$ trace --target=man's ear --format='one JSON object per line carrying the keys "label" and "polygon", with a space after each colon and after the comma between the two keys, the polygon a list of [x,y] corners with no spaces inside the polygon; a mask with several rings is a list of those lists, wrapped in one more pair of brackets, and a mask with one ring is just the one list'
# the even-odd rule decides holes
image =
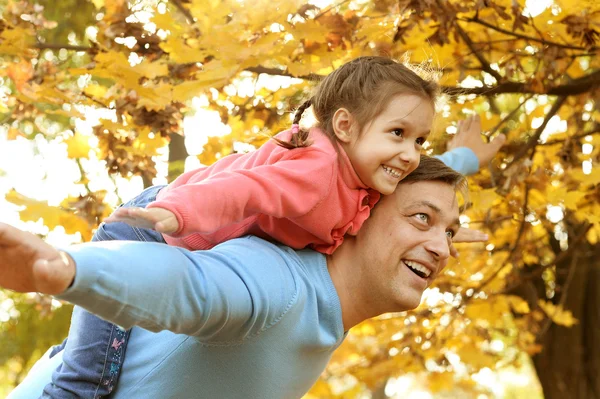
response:
{"label": "man's ear", "polygon": [[334,114],[332,120],[332,125],[334,133],[338,140],[343,143],[350,143],[354,137],[353,133],[353,129],[356,125],[353,117],[347,109],[343,108],[338,108]]}

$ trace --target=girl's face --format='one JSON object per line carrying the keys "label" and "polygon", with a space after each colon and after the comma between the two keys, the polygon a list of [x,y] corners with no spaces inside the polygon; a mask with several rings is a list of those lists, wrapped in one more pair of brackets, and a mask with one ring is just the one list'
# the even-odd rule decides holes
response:
{"label": "girl's face", "polygon": [[430,101],[421,96],[413,94],[399,94],[392,99],[382,113],[364,126],[363,131],[359,134],[354,133],[349,140],[343,146],[355,170],[363,184],[378,191],[385,196],[394,192],[399,181],[415,170],[419,163],[422,146],[429,135],[434,115],[434,108]]}

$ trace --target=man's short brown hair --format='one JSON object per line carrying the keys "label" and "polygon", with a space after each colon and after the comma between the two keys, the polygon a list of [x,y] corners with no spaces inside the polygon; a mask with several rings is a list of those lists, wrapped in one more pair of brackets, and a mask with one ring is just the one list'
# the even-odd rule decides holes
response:
{"label": "man's short brown hair", "polygon": [[468,202],[468,187],[467,180],[465,176],[444,164],[442,161],[436,158],[421,154],[419,166],[402,180],[399,184],[412,183],[422,181],[439,181],[450,185],[454,188],[456,192],[460,193],[464,202],[463,208]]}

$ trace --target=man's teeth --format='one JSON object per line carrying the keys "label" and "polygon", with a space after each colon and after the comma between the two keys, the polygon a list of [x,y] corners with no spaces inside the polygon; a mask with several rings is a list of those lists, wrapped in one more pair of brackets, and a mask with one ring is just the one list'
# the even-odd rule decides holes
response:
{"label": "man's teeth", "polygon": [[422,277],[428,277],[432,273],[429,269],[418,263],[410,261],[405,261],[405,264],[414,271],[419,273],[417,273],[417,274]]}
{"label": "man's teeth", "polygon": [[400,178],[402,174],[401,173],[399,170],[383,165],[382,166],[383,168],[387,173],[396,178]]}

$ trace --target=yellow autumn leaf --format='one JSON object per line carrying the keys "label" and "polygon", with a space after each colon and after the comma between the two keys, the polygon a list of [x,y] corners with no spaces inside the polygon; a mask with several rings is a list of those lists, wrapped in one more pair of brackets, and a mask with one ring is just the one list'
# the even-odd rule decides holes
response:
{"label": "yellow autumn leaf", "polygon": [[329,397],[332,393],[330,386],[327,382],[321,379],[316,382],[308,393],[305,399],[313,398],[315,399]]}
{"label": "yellow autumn leaf", "polygon": [[210,165],[215,162],[222,157],[230,154],[232,150],[231,146],[224,143],[229,140],[229,136],[225,136],[221,137],[212,136],[208,137],[208,141],[203,147],[203,151],[197,156],[200,161],[203,165]]}
{"label": "yellow autumn leaf", "polygon": [[108,90],[108,88],[107,87],[95,84],[91,84],[87,86],[86,86],[84,90],[84,94],[85,93],[89,96],[96,98],[104,98]]}
{"label": "yellow autumn leaf", "polygon": [[466,315],[473,320],[480,320],[489,322],[492,325],[501,321],[502,317],[508,312],[509,308],[506,301],[503,297],[499,296],[486,300],[474,300],[467,305],[465,311]]}
{"label": "yellow autumn leaf", "polygon": [[507,299],[511,307],[514,311],[518,313],[525,314],[530,312],[530,308],[527,302],[520,297],[516,296],[506,296]]}
{"label": "yellow autumn leaf", "polygon": [[99,119],[99,124],[103,126],[106,130],[115,132],[118,131],[123,130],[127,130],[127,127],[120,123],[107,119]]}
{"label": "yellow autumn leaf", "polygon": [[144,76],[132,67],[127,57],[123,53],[115,51],[109,51],[97,54],[95,58],[96,64],[95,68],[87,72],[96,76],[114,80],[119,82],[125,87],[136,90],[139,86],[139,79]]}
{"label": "yellow autumn leaf", "polygon": [[26,197],[13,190],[6,194],[6,200],[16,205],[22,206],[25,208],[19,211],[19,216],[22,221],[31,221],[36,222],[42,219],[45,226],[52,230],[58,226],[62,226],[67,234],[73,234],[80,233],[84,241],[90,241],[92,234],[92,228],[86,220],[62,208],[48,205],[47,202],[34,200]]}
{"label": "yellow autumn leaf", "polygon": [[173,102],[173,87],[170,85],[161,83],[155,86],[151,85],[137,88],[137,92],[140,97],[138,101],[139,106],[143,107],[150,111],[158,111],[162,110]]}
{"label": "yellow autumn leaf", "polygon": [[134,69],[138,72],[143,76],[150,79],[153,79],[159,76],[166,76],[169,72],[168,65],[166,62],[160,61],[151,62],[145,59],[143,62],[135,66]]}
{"label": "yellow autumn leaf", "polygon": [[76,133],[72,136],[64,140],[67,145],[67,149],[68,157],[72,159],[84,158],[88,158],[91,147],[89,143],[89,136],[84,135],[80,133]]}
{"label": "yellow autumn leaf", "polygon": [[461,360],[461,361],[466,363],[478,369],[486,367],[491,368],[495,367],[496,361],[496,357],[483,351],[479,348],[474,343],[470,343],[463,346],[458,349],[457,353]]}
{"label": "yellow autumn leaf", "polygon": [[470,198],[475,209],[488,209],[495,203],[503,199],[496,193],[495,189],[491,188],[493,189],[488,189],[477,191],[470,193]]}
{"label": "yellow autumn leaf", "polygon": [[14,128],[10,128],[7,132],[7,140],[16,140],[18,136],[19,137],[24,137],[25,135],[19,130]]}
{"label": "yellow autumn leaf", "polygon": [[565,206],[569,209],[573,210],[577,210],[578,208],[578,203],[582,198],[586,196],[586,193],[581,191],[570,191],[565,195],[564,202]]}
{"label": "yellow autumn leaf", "polygon": [[79,118],[80,119],[85,120],[85,115],[78,111],[73,107],[71,107],[67,110],[66,110],[62,108],[54,110],[47,110],[46,113],[50,114],[66,116],[67,117]]}
{"label": "yellow autumn leaf", "polygon": [[16,27],[11,29],[4,29],[0,34],[0,54],[16,56],[29,56],[31,53],[30,47],[35,43],[35,38],[33,30],[21,28],[22,27]]}
{"label": "yellow autumn leaf", "polygon": [[599,242],[600,242],[600,225],[597,224],[587,231],[586,238],[587,240],[590,244],[595,245]]}
{"label": "yellow autumn leaf", "polygon": [[291,25],[286,23],[284,26],[286,26],[286,30],[293,35],[296,39],[301,40],[301,39],[308,40],[312,42],[318,42],[325,43],[327,40],[327,36],[330,31],[330,29],[316,21],[312,20],[308,20],[303,23],[298,23]]}
{"label": "yellow autumn leaf", "polygon": [[547,202],[553,204],[557,204],[562,202],[568,208],[572,210],[577,210],[578,208],[577,203],[587,194],[584,191],[570,190],[563,186],[555,190],[551,190],[547,195]]}
{"label": "yellow autumn leaf", "polygon": [[173,100],[176,101],[184,102],[200,94],[209,88],[216,88],[221,87],[227,83],[239,70],[239,66],[235,65],[228,68],[223,68],[221,63],[212,61],[206,69],[198,73],[196,80],[183,83],[174,87],[173,90]]}
{"label": "yellow autumn leaf", "polygon": [[143,129],[138,135],[138,137],[134,140],[133,144],[133,148],[138,152],[144,155],[151,156],[157,155],[157,150],[166,146],[168,142],[168,140],[159,134],[154,134],[148,129]]}
{"label": "yellow autumn leaf", "polygon": [[96,8],[97,9],[99,10],[100,9],[103,7],[104,7],[104,0],[92,0],[92,2]]}
{"label": "yellow autumn leaf", "polygon": [[455,374],[452,372],[432,372],[434,373],[429,373],[427,377],[429,390],[434,393],[450,390],[454,384],[454,378]]}
{"label": "yellow autumn leaf", "polygon": [[571,173],[571,176],[578,181],[585,184],[594,185],[600,183],[600,167],[597,166],[593,168],[589,174],[585,174],[582,170],[577,170]]}
{"label": "yellow autumn leaf", "polygon": [[26,83],[32,78],[34,73],[32,63],[26,60],[22,60],[17,63],[11,63],[8,67],[6,71],[6,75],[12,79],[14,83],[17,90],[21,91]]}
{"label": "yellow autumn leaf", "polygon": [[538,300],[538,304],[540,307],[553,322],[559,325],[570,327],[579,322],[574,318],[572,312],[568,310],[563,309],[562,305],[556,305],[550,302],[542,300]]}

